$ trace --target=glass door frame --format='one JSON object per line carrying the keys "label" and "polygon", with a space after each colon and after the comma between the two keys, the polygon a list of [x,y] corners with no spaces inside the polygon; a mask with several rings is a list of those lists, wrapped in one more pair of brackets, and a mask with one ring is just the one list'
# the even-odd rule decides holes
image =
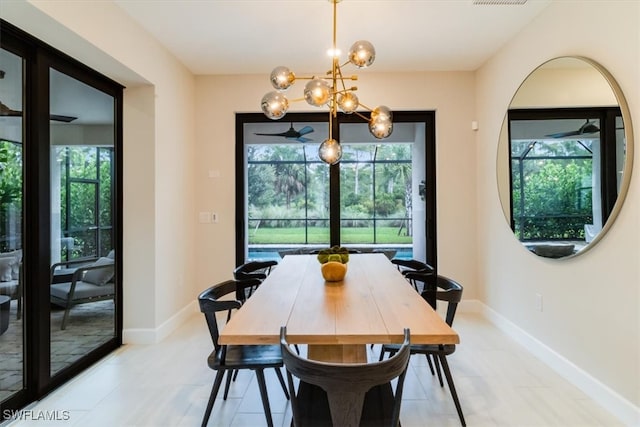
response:
{"label": "glass door frame", "polygon": [[[435,111],[393,111],[393,117],[394,123],[424,123],[425,127],[425,204],[426,222],[425,226],[426,262],[437,269],[436,202],[436,167],[435,130]],[[237,113],[236,118],[236,234],[236,266],[245,263],[246,226],[245,221],[247,211],[245,191],[247,166],[245,161],[244,128],[244,123],[270,123],[274,121],[259,113]],[[330,187],[329,210],[330,245],[340,245],[340,163],[329,166],[329,183]],[[328,115],[325,111],[316,113],[288,113],[287,117],[280,121],[289,122],[327,122]],[[362,119],[356,116],[340,113],[333,120],[334,139],[340,140],[340,124],[353,123],[364,123]],[[384,145],[384,139],[379,142]]]}
{"label": "glass door frame", "polygon": [[[23,227],[29,233],[23,233],[24,297],[25,350],[24,355],[25,388],[3,402],[0,421],[6,410],[19,409],[36,400],[63,384],[100,359],[122,345],[122,183],[123,170],[122,151],[123,86],[93,70],[5,21],[0,19],[1,43],[2,47],[23,57],[25,81],[23,111],[24,122],[23,126],[24,180]],[[49,74],[50,67],[66,74],[113,97],[114,101],[114,135],[115,165],[113,205],[114,233],[116,297],[115,304],[115,336],[52,377],[50,373],[50,231],[51,191],[50,187]]]}

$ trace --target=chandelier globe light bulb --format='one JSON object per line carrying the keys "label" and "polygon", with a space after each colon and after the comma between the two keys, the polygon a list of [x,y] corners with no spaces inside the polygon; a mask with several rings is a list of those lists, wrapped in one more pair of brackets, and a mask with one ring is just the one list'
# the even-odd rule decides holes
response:
{"label": "chandelier globe light bulb", "polygon": [[333,165],[339,162],[342,156],[342,148],[340,144],[334,139],[328,139],[323,141],[318,150],[318,155],[321,160],[329,165]]}
{"label": "chandelier globe light bulb", "polygon": [[331,99],[332,90],[328,82],[323,79],[315,77],[305,84],[304,95],[305,99],[310,105],[319,107],[324,105],[328,103]]}
{"label": "chandelier globe light bulb", "polygon": [[378,139],[382,139],[386,138],[390,136],[393,130],[393,124],[390,118],[386,117],[379,117],[374,119],[370,119],[369,124],[369,131],[374,137]]}
{"label": "chandelier globe light bulb", "polygon": [[265,95],[262,99],[261,104],[261,108],[264,114],[269,118],[273,120],[278,120],[285,116],[286,112],[288,111],[289,105],[288,99],[281,93],[277,91],[271,91]]}
{"label": "chandelier globe light bulb", "polygon": [[375,120],[380,119],[386,118],[391,121],[393,115],[391,110],[388,106],[381,105],[374,108],[371,113],[371,118]]}
{"label": "chandelier globe light bulb", "polygon": [[356,111],[359,106],[359,100],[356,94],[350,91],[340,95],[338,98],[338,105],[341,110],[346,114],[351,114]]}
{"label": "chandelier globe light bulb", "polygon": [[278,66],[271,72],[270,79],[272,85],[276,90],[283,91],[287,90],[295,81],[295,75],[288,67],[282,66]]}
{"label": "chandelier globe light bulb", "polygon": [[359,40],[354,43],[350,48],[348,57],[350,62],[354,65],[359,68],[365,68],[371,66],[375,60],[375,49],[373,45],[369,42],[365,40]]}

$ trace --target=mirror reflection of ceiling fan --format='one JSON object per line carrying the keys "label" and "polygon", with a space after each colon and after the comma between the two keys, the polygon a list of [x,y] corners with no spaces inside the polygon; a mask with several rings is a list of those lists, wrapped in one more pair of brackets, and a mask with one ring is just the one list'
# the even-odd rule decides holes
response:
{"label": "mirror reflection of ceiling fan", "polygon": [[578,129],[576,130],[545,135],[546,137],[557,138],[562,138],[570,136],[575,136],[589,134],[593,134],[599,132],[600,130],[595,124],[587,119],[585,123]]}
{"label": "mirror reflection of ceiling fan", "polygon": [[312,139],[302,136],[310,133],[315,131],[311,126],[305,126],[299,130],[295,130],[291,122],[290,129],[285,132],[277,133],[254,133],[255,135],[268,136],[280,136],[289,139],[295,140],[302,143],[312,141]]}

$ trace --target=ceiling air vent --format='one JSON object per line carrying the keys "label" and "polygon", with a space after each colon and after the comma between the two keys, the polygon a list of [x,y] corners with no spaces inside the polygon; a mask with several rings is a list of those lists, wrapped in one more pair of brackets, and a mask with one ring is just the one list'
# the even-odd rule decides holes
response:
{"label": "ceiling air vent", "polygon": [[521,5],[525,4],[527,0],[472,0],[473,5]]}

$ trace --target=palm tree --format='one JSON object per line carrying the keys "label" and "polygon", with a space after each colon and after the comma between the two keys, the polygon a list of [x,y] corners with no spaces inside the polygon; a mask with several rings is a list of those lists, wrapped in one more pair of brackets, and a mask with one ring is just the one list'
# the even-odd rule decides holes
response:
{"label": "palm tree", "polygon": [[290,208],[293,197],[303,192],[305,188],[305,178],[304,174],[305,164],[293,159],[300,157],[301,147],[285,146],[281,145],[274,148],[270,160],[276,161],[274,166],[275,172],[275,188],[276,192],[284,196],[287,209]]}
{"label": "palm tree", "polygon": [[[396,185],[402,185],[404,189],[404,206],[407,231],[407,235],[410,236],[412,232],[411,220],[412,218],[412,167],[411,162],[406,162],[402,163],[395,163],[384,168],[383,178],[384,180],[382,184],[388,193],[392,194]],[[389,144],[390,151],[389,156],[398,160],[405,160],[411,158],[411,146],[408,144]],[[399,234],[402,228],[401,226]]]}

